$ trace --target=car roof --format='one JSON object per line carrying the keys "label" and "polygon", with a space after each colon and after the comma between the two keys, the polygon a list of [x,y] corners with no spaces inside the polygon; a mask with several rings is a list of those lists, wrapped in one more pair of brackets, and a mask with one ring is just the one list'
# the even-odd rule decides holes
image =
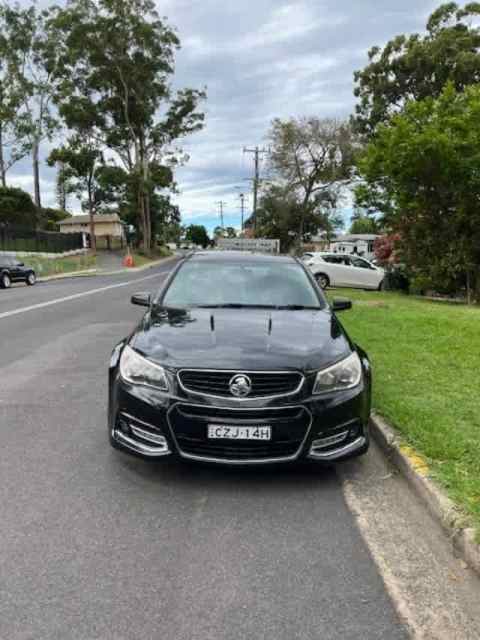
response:
{"label": "car roof", "polygon": [[195,253],[187,259],[190,261],[196,261],[220,263],[263,263],[280,262],[293,264],[297,262],[294,257],[286,255],[273,255],[249,252],[245,251],[201,251]]}

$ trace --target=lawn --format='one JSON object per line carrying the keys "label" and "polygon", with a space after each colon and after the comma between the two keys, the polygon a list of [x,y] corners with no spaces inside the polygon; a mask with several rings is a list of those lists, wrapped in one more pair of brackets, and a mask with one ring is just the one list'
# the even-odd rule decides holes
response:
{"label": "lawn", "polygon": [[427,457],[433,474],[447,489],[450,496],[462,506],[480,533],[480,309],[438,302],[431,302],[399,294],[341,290],[329,292],[329,297],[350,297],[354,303],[353,309],[341,314],[341,320],[353,339],[369,353],[374,369],[374,408],[401,432],[406,441]]}
{"label": "lawn", "polygon": [[94,268],[96,264],[95,257],[90,255],[78,255],[66,257],[50,258],[29,255],[23,256],[20,253],[16,256],[35,270],[37,277],[45,277],[60,274],[81,271]]}
{"label": "lawn", "polygon": [[151,256],[147,257],[146,255],[139,251],[133,253],[134,265],[135,267],[139,267],[144,266],[148,264],[161,258],[166,257],[172,255],[171,251],[167,247],[158,247],[153,250]]}

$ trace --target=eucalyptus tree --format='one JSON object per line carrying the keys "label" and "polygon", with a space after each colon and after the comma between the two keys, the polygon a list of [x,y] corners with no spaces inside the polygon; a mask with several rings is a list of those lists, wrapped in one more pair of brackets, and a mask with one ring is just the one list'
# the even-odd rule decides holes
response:
{"label": "eucalyptus tree", "polygon": [[158,17],[153,0],[70,0],[65,8],[54,8],[51,13],[50,26],[52,32],[56,32],[61,62],[58,73],[62,81],[62,102],[76,106],[83,100],[88,102],[88,110],[95,109],[103,121],[95,128],[99,143],[104,144],[122,164],[134,186],[135,195],[144,250],[148,253],[152,244],[151,194],[156,187],[164,187],[165,165],[173,166],[187,158],[174,145],[178,140],[202,127],[203,115],[197,107],[206,94],[202,91],[192,89],[172,90],[171,82],[174,72],[174,55],[180,44],[175,31]]}
{"label": "eucalyptus tree", "polygon": [[[40,146],[45,139],[51,140],[58,128],[58,122],[53,105],[56,75],[56,43],[50,39],[46,26],[47,12],[38,10],[34,4],[25,9],[17,5],[11,6],[4,4],[0,11],[2,30],[0,49],[5,73],[0,89],[8,93],[8,97],[0,96],[0,103],[4,103],[6,110],[6,121],[10,126],[15,141],[12,150],[10,163],[31,153],[32,159],[34,190],[34,200],[37,207],[41,207],[40,174]],[[4,164],[4,172],[8,166]]]}
{"label": "eucalyptus tree", "polygon": [[374,134],[379,124],[386,122],[396,113],[400,112],[408,101],[419,100],[440,95],[447,82],[452,82],[457,91],[462,91],[468,86],[480,82],[480,29],[478,25],[480,2],[470,2],[461,8],[455,1],[443,4],[434,11],[427,22],[425,34],[397,35],[382,47],[376,46],[369,51],[369,60],[364,69],[355,72],[355,95],[358,99],[354,121],[358,130],[368,137]]}
{"label": "eucalyptus tree", "polygon": [[303,117],[286,120],[274,119],[268,136],[270,143],[270,163],[273,174],[274,182],[298,201],[299,213],[297,221],[297,249],[299,249],[305,232],[305,221],[310,212],[323,206],[325,210],[332,210],[341,196],[342,189],[352,178],[355,152],[355,139],[348,123],[334,119],[313,117]]}
{"label": "eucalyptus tree", "polygon": [[96,241],[94,217],[96,212],[96,195],[98,174],[103,165],[103,154],[94,139],[77,134],[68,139],[65,145],[52,151],[49,156],[48,163],[52,166],[60,163],[63,167],[62,171],[65,182],[68,186],[69,191],[75,193],[81,200],[85,193],[88,199],[81,205],[89,212],[90,230],[91,253],[96,253]]}

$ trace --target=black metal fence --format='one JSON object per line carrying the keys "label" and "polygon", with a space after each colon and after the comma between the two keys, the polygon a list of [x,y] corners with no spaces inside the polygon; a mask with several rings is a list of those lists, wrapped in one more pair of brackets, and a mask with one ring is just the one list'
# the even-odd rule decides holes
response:
{"label": "black metal fence", "polygon": [[83,239],[81,233],[71,233],[65,234],[57,232],[51,232],[41,231],[9,225],[0,225],[0,251],[32,252],[59,253],[76,250],[83,248]]}

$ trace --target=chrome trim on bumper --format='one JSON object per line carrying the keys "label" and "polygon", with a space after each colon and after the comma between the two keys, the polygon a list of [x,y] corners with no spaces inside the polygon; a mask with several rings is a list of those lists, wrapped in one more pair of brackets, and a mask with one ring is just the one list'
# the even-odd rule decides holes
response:
{"label": "chrome trim on bumper", "polygon": [[352,442],[339,448],[330,451],[318,452],[312,452],[312,451],[308,454],[308,458],[313,460],[317,460],[330,461],[350,454],[362,448],[366,443],[366,439],[363,435]]}
{"label": "chrome trim on bumper", "polygon": [[149,457],[161,457],[172,454],[165,439],[165,445],[161,446],[151,446],[137,441],[118,430],[116,429],[112,430],[112,438],[120,444],[133,451]]}
{"label": "chrome trim on bumper", "polygon": [[315,454],[317,450],[322,450],[336,444],[339,444],[347,439],[349,431],[347,430],[340,433],[334,434],[336,435],[326,437],[322,439],[317,439],[312,441],[310,450],[310,454]]}
{"label": "chrome trim on bumper", "polygon": [[[297,405],[289,405],[278,407],[265,407],[261,408],[247,407],[242,408],[224,407],[213,407],[209,405],[199,405],[183,400],[175,404],[167,411],[167,421],[173,441],[180,456],[186,459],[202,462],[231,465],[259,465],[292,462],[298,459],[305,446],[305,444],[309,436],[313,422],[313,416],[310,410],[305,406],[301,404]],[[307,427],[305,436],[301,443],[299,448],[295,454],[288,456],[272,458],[256,459],[229,459],[195,455],[186,453],[182,451],[177,441],[174,430],[170,421],[170,412],[178,405],[194,406],[216,410],[214,409],[245,411],[271,411],[277,409],[296,408],[305,410],[310,419],[309,425]]]}

